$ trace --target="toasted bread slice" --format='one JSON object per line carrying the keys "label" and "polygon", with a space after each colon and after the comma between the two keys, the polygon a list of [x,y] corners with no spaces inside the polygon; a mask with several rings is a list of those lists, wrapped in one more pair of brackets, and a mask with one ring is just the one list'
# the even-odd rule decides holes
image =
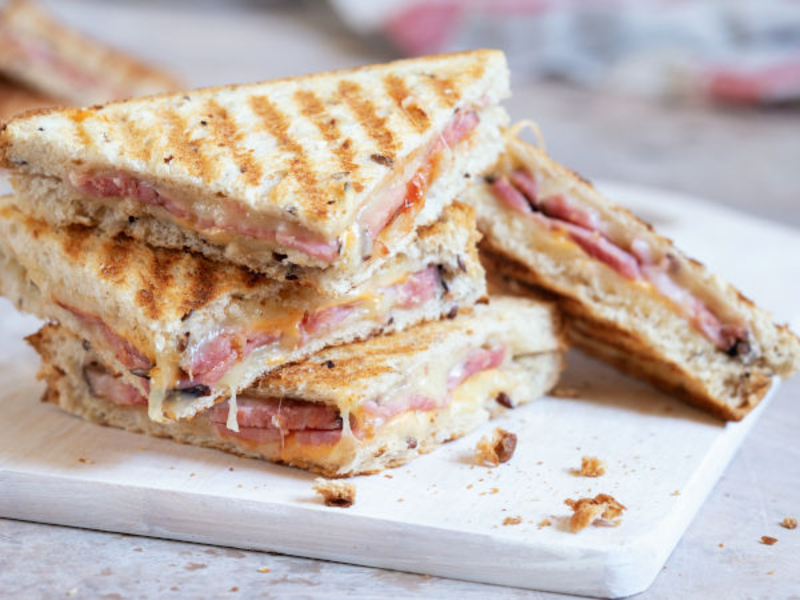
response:
{"label": "toasted bread slice", "polygon": [[61,104],[86,105],[178,89],[182,87],[174,77],[134,59],[59,23],[40,5],[30,0],[11,0],[0,12],[0,72],[26,86],[58,101],[48,105]]}
{"label": "toasted bread slice", "polygon": [[144,394],[149,392],[152,419],[189,417],[251,384],[258,376],[287,362],[296,361],[324,347],[410,326],[472,304],[485,295],[484,273],[477,259],[474,214],[470,208],[454,202],[438,222],[420,229],[415,241],[385,266],[380,275],[342,296],[323,296],[297,278],[276,282],[237,266],[212,261],[192,253],[153,247],[121,235],[108,239],[82,226],[57,229],[23,214],[9,197],[0,202],[0,292],[25,310],[49,320],[57,321],[89,341],[106,363]]}
{"label": "toasted bread slice", "polygon": [[433,222],[472,177],[495,162],[503,145],[500,128],[506,121],[505,111],[494,104],[508,93],[508,69],[500,51],[473,51],[248,85],[221,87],[121,102],[87,109],[43,111],[11,120],[0,135],[0,163],[12,169],[12,182],[22,198],[23,209],[56,225],[75,223],[101,227],[108,235],[122,231],[156,245],[195,249],[214,259],[224,259],[276,277],[305,266],[304,279],[340,293],[370,276],[381,263],[412,240],[416,227]]}
{"label": "toasted bread slice", "polygon": [[506,152],[487,178],[461,196],[477,210],[479,227],[484,235],[482,253],[490,269],[555,295],[567,317],[568,332],[578,346],[695,404],[722,419],[740,420],[764,397],[774,375],[788,377],[800,368],[800,340],[784,326],[774,326],[771,316],[741,295],[735,288],[693,260],[643,222],[596,191],[588,182],[551,160],[544,152],[522,141],[511,130]]}
{"label": "toasted bread slice", "polygon": [[475,429],[489,417],[535,399],[553,387],[562,368],[564,346],[558,316],[552,305],[521,299],[493,298],[489,305],[480,305],[454,319],[427,323],[394,334],[329,349],[302,362],[274,371],[240,394],[237,403],[238,433],[225,426],[232,411],[226,402],[187,421],[159,424],[147,418],[146,399],[103,366],[100,356],[63,327],[48,326],[28,339],[43,358],[40,377],[48,383],[45,399],[86,420],[248,456],[289,464],[336,476],[371,473],[400,464]]}

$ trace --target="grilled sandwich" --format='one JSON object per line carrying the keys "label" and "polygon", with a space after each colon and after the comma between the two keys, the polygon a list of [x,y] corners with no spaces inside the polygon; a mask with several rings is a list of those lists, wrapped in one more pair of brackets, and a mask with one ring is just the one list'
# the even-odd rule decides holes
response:
{"label": "grilled sandwich", "polygon": [[405,462],[442,444],[472,431],[491,416],[537,398],[553,387],[562,368],[564,345],[556,312],[551,305],[524,299],[492,298],[489,305],[480,305],[454,319],[427,323],[397,333],[326,350],[302,362],[273,371],[239,394],[237,407],[238,432],[227,427],[232,408],[226,401],[190,420],[161,424],[147,418],[147,397],[104,363],[93,347],[62,327],[49,325],[28,339],[43,359],[40,377],[48,383],[45,399],[90,421],[235,453],[315,470],[330,476],[370,473]]}
{"label": "grilled sandwich", "polygon": [[0,73],[47,97],[57,99],[50,106],[59,104],[84,105],[178,89],[181,87],[175,78],[127,56],[58,23],[41,5],[29,0],[11,0],[0,12]]}
{"label": "grilled sandwich", "polygon": [[484,235],[481,251],[489,270],[554,294],[567,317],[567,330],[573,341],[585,350],[684,399],[725,420],[740,420],[765,396],[774,375],[786,377],[800,369],[800,340],[784,326],[774,326],[771,316],[740,294],[736,289],[687,256],[648,225],[600,194],[591,184],[549,158],[543,151],[519,139],[513,129],[508,135],[507,150],[489,174],[460,198],[477,209],[479,228]]}
{"label": "grilled sandwich", "polygon": [[265,372],[300,359],[329,346],[403,328],[424,320],[436,319],[470,305],[485,295],[484,273],[477,259],[474,213],[470,208],[453,202],[438,221],[419,230],[414,241],[390,260],[374,278],[340,296],[323,296],[299,278],[278,282],[235,265],[213,261],[189,252],[154,247],[120,234],[110,239],[80,225],[56,228],[21,212],[11,196],[0,201],[0,292],[24,310],[61,325],[84,338],[111,369],[149,399],[150,417],[157,421],[190,417],[231,395],[245,388]]}
{"label": "grilled sandwich", "polygon": [[294,273],[323,290],[340,293],[370,277],[380,265],[412,240],[417,227],[431,223],[474,176],[495,162],[503,145],[500,129],[508,117],[497,101],[508,94],[508,69],[502,52],[485,50],[418,59],[255,84],[215,88],[145,98],[90,108],[43,111],[11,120],[0,134],[0,164],[10,169],[23,210],[59,226],[76,223],[98,227],[111,236],[121,232],[163,247],[190,248],[214,259],[231,261],[280,279]]}

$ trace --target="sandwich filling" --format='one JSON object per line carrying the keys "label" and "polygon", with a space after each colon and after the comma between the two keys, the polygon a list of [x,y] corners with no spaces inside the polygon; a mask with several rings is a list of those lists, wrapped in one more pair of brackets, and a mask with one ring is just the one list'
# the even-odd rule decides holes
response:
{"label": "sandwich filling", "polygon": [[598,212],[589,207],[582,207],[564,194],[541,197],[538,184],[533,174],[524,168],[518,168],[507,175],[486,178],[493,194],[506,208],[524,216],[554,234],[562,236],[577,244],[586,254],[608,266],[622,276],[632,281],[648,284],[660,295],[671,302],[682,315],[719,350],[748,361],[752,353],[749,328],[740,320],[726,319],[714,313],[703,300],[676,280],[675,276],[680,269],[676,259],[668,254],[658,258],[645,239],[637,238],[626,244],[611,239],[610,228]]}
{"label": "sandwich filling", "polygon": [[[447,408],[459,387],[477,374],[504,367],[512,358],[507,346],[500,342],[492,342],[479,347],[466,349],[451,361],[443,361],[443,366],[406,383],[380,397],[369,400],[351,410],[342,410],[334,405],[300,399],[263,397],[254,392],[245,392],[238,397],[235,408],[238,429],[230,428],[232,405],[227,401],[216,405],[199,418],[207,418],[207,426],[219,439],[233,441],[249,448],[256,448],[261,445],[294,443],[303,446],[331,446],[339,443],[343,436],[351,436],[358,440],[372,439],[385,426],[398,417],[415,411],[423,413]],[[91,392],[95,396],[119,406],[146,407],[148,399],[135,388],[96,363],[84,366],[83,374]]]}
{"label": "sandwich filling", "polygon": [[[143,209],[156,208],[159,216],[164,216],[187,228],[200,232],[212,242],[224,243],[240,236],[263,241],[277,248],[299,253],[323,263],[331,263],[339,256],[342,239],[330,239],[295,222],[271,216],[254,213],[238,202],[228,199],[224,202],[206,202],[183,196],[178,191],[166,190],[135,175],[121,171],[104,173],[76,170],[69,174],[69,185],[84,196],[101,199],[105,198],[130,199],[141,205]],[[395,164],[391,158],[373,154],[373,160],[390,168],[394,174],[366,203],[356,217],[362,257],[371,256],[375,241],[390,234],[394,224],[405,233],[413,228],[414,219],[424,206],[426,192],[440,173],[440,164],[447,151],[466,138],[480,122],[476,109],[458,110],[442,132],[425,148],[416,152],[402,164]],[[343,183],[346,192],[349,184]]]}
{"label": "sandwich filling", "polygon": [[315,340],[334,334],[357,319],[384,324],[394,310],[409,310],[429,302],[445,290],[446,283],[438,266],[433,265],[392,282],[330,304],[322,304],[303,310],[283,307],[274,314],[244,311],[249,317],[233,318],[200,330],[187,329],[179,339],[177,347],[166,349],[154,361],[123,336],[113,330],[98,316],[85,312],[62,301],[57,303],[77,318],[81,325],[94,333],[94,338],[103,341],[122,365],[141,379],[142,389],[150,395],[151,419],[161,420],[164,400],[189,400],[213,395],[217,389],[235,390],[243,376],[251,368],[284,361],[286,353],[302,347]]}

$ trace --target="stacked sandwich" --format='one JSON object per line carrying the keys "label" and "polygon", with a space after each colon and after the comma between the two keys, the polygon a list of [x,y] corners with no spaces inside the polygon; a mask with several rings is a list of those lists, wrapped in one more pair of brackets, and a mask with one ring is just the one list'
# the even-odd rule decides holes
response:
{"label": "stacked sandwich", "polygon": [[42,357],[47,400],[89,420],[338,475],[371,472],[399,463],[469,431],[496,412],[536,398],[553,386],[562,366],[563,343],[554,306],[532,299],[495,297],[487,305],[484,272],[478,259],[475,212],[453,199],[495,163],[503,149],[506,114],[496,103],[508,93],[508,71],[501,52],[476,51],[251,85],[208,89],[121,102],[91,108],[40,111],[9,121],[0,135],[0,163],[10,170],[16,196],[0,199],[0,293],[50,323],[30,340]]}

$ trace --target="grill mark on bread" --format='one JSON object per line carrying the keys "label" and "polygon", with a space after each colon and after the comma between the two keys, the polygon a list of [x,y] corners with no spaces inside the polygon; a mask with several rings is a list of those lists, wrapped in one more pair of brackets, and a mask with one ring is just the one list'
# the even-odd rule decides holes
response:
{"label": "grill mark on bread", "polygon": [[450,78],[443,78],[436,76],[431,76],[429,81],[441,103],[448,107],[453,107],[458,101],[460,97],[455,81]]}
{"label": "grill mark on bread", "polygon": [[93,115],[92,111],[81,109],[74,109],[67,114],[74,127],[75,135],[80,145],[86,147],[90,147],[94,145],[90,135],[86,131],[84,124],[85,120]]}
{"label": "grill mark on bread", "polygon": [[310,205],[318,210],[326,205],[320,193],[316,176],[303,147],[289,132],[289,119],[265,96],[250,97],[250,105],[256,115],[261,119],[264,129],[274,137],[283,151],[293,155],[289,162],[290,167],[288,171],[301,188],[302,195],[306,196]]}
{"label": "grill mark on bread", "polygon": [[182,256],[180,252],[168,250],[158,250],[151,253],[149,260],[149,269],[142,272],[140,280],[143,287],[137,292],[137,301],[147,312],[150,319],[158,319],[164,311],[169,295],[169,291],[173,285],[173,266],[181,260]]}
{"label": "grill mark on bread", "polygon": [[186,276],[185,288],[187,289],[182,305],[182,312],[187,312],[201,308],[214,298],[219,284],[221,271],[219,267],[207,259],[196,257],[189,266]]}
{"label": "grill mark on bread", "polygon": [[326,113],[324,103],[310,90],[298,90],[294,96],[295,101],[299,104],[301,113],[314,124],[331,147],[338,160],[341,171],[349,173],[349,180],[355,191],[360,193],[363,189],[363,184],[357,174],[359,167],[354,161],[355,154],[352,148],[352,141],[349,137],[340,142],[342,135],[335,118],[329,117]]}
{"label": "grill mark on bread", "polygon": [[167,123],[167,140],[173,160],[180,164],[193,176],[203,179],[207,184],[210,180],[209,170],[206,166],[206,162],[200,151],[200,142],[189,139],[186,122],[176,111],[169,109],[164,112],[164,118]]}
{"label": "grill mark on bread", "polygon": [[260,183],[263,172],[260,164],[253,159],[253,152],[242,147],[241,143],[245,136],[238,128],[226,109],[221,106],[211,98],[206,104],[209,118],[207,122],[212,138],[217,141],[217,146],[226,148],[230,153],[243,178],[248,185],[256,186]]}
{"label": "grill mark on bread", "polygon": [[100,265],[99,273],[102,278],[110,280],[117,284],[121,284],[125,279],[126,269],[131,257],[132,251],[130,239],[122,236],[118,236],[103,243],[99,251],[100,261]]}
{"label": "grill mark on bread", "polygon": [[127,149],[132,154],[134,158],[146,162],[150,162],[151,158],[157,155],[156,149],[163,144],[159,144],[160,135],[154,136],[153,128],[148,128],[140,126],[137,121],[125,118],[119,128],[123,137],[122,142],[123,147]]}
{"label": "grill mark on bread", "polygon": [[339,93],[361,124],[368,136],[376,142],[381,153],[395,159],[398,146],[393,134],[387,126],[387,118],[379,116],[375,106],[369,98],[364,95],[361,87],[353,81],[346,80],[339,82],[338,89]]}
{"label": "grill mark on bread", "polygon": [[68,227],[64,228],[64,234],[61,240],[62,246],[64,253],[72,259],[76,259],[82,254],[84,245],[91,235],[91,228],[79,225],[73,225]]}
{"label": "grill mark on bread", "polygon": [[406,106],[406,101],[411,95],[404,81],[399,76],[392,74],[388,74],[384,79],[384,86],[388,94],[394,101],[402,113],[419,133],[427,130],[431,124],[427,113],[414,102],[410,103]]}

